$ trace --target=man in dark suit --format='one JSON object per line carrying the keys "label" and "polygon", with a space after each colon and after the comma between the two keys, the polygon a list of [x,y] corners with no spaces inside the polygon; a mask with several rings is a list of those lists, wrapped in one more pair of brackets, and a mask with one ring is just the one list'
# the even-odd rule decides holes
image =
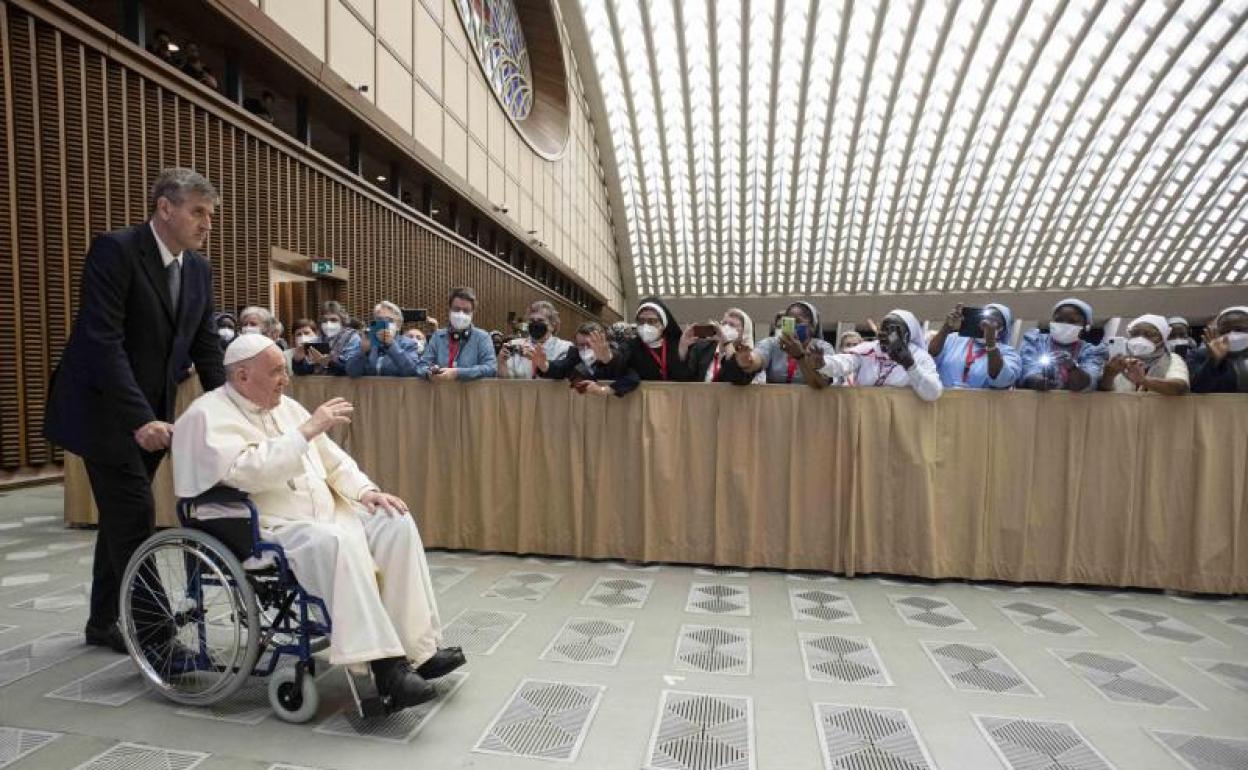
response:
{"label": "man in dark suit", "polygon": [[[44,426],[44,437],[83,457],[100,517],[95,551],[90,616],[85,630],[87,643],[126,652],[117,624],[121,576],[135,550],[153,532],[155,514],[150,482],[171,441],[176,379],[188,361],[193,364],[206,391],[224,384],[221,346],[213,319],[212,275],[209,261],[195,252],[208,236],[218,195],[206,178],[191,169],[172,168],[161,171],[151,188],[151,218],[144,223],[98,236],[90,247],[83,272],[80,310],[52,382]],[[163,596],[146,598],[163,604]]]}

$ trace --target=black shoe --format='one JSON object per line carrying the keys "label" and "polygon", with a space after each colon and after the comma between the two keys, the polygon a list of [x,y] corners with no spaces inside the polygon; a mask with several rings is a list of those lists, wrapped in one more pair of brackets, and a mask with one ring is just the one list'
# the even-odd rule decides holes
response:
{"label": "black shoe", "polygon": [[426,680],[440,678],[463,666],[467,662],[461,647],[448,647],[446,648],[439,648],[435,654],[414,670]]}
{"label": "black shoe", "polygon": [[174,637],[162,640],[156,640],[145,643],[144,648],[144,654],[148,662],[156,671],[164,676],[176,676],[197,670],[197,653]]}
{"label": "black shoe", "polygon": [[95,646],[106,647],[120,654],[128,654],[119,626],[114,622],[105,627],[96,626],[89,623],[85,626],[84,632],[86,644]]}
{"label": "black shoe", "polygon": [[414,706],[432,700],[437,696],[437,689],[409,667],[406,659],[401,657],[374,660],[370,665],[379,694],[389,699],[391,711]]}

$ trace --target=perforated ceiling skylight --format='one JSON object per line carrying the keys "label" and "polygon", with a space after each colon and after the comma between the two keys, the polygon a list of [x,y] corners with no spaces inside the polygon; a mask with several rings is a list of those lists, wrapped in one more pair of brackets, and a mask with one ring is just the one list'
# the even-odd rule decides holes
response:
{"label": "perforated ceiling skylight", "polygon": [[621,183],[639,292],[681,296],[885,293],[1211,284],[1248,280],[1248,0],[1105,0],[911,2],[798,0],[581,0],[604,95]]}

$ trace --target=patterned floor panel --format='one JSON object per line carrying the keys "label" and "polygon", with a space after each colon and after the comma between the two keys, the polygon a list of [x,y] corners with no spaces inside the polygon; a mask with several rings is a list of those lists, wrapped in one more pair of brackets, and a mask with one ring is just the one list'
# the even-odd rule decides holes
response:
{"label": "patterned floor panel", "polygon": [[961,642],[942,642],[922,641],[922,645],[949,685],[955,690],[1003,694],[1037,696],[1041,693],[992,645]]}
{"label": "patterned floor panel", "polygon": [[1096,635],[1069,614],[1054,606],[1028,600],[1015,600],[996,604],[1003,614],[1026,633],[1070,637],[1088,637]]}
{"label": "patterned floor panel", "polygon": [[629,620],[611,620],[602,618],[576,617],[568,620],[555,636],[540,657],[541,660],[567,663],[614,666],[618,663],[633,628],[633,622]]}
{"label": "patterned floor panel", "polygon": [[1128,703],[1184,709],[1203,709],[1201,705],[1150,671],[1129,655],[1102,651],[1068,650],[1050,650],[1053,654],[1106,699],[1116,703]]}
{"label": "patterned floor panel", "polygon": [[605,689],[601,686],[531,679],[525,679],[482,735],[473,750],[477,752],[510,756],[569,761],[576,759]]}
{"label": "patterned floor panel", "polygon": [[434,700],[383,717],[361,718],[353,704],[339,711],[315,728],[314,732],[325,735],[347,737],[379,742],[405,744],[411,742],[421,731],[456,694],[470,675],[461,671],[452,673],[433,682],[439,694]]}
{"label": "patterned floor panel", "polygon": [[543,600],[561,579],[562,575],[551,573],[525,572],[511,572],[501,578],[482,594],[482,598],[497,598],[530,602],[535,602]]}
{"label": "patterned floor panel", "polygon": [[60,733],[21,729],[9,727],[0,727],[0,769],[6,768],[21,759],[37,751],[60,737]]}
{"label": "patterned floor panel", "polygon": [[1134,608],[1122,608],[1100,607],[1101,611],[1145,640],[1156,641],[1196,648],[1208,647],[1225,648],[1225,645],[1201,632],[1192,626],[1169,615],[1158,611],[1147,611]]}
{"label": "patterned floor panel", "polygon": [[942,597],[936,596],[918,595],[920,596],[889,596],[890,602],[906,624],[915,627],[933,629],[975,630],[975,627],[952,602]]}
{"label": "patterned floor panel", "polygon": [[922,742],[908,713],[900,709],[821,703],[815,703],[814,713],[826,770],[935,770],[935,766]]}
{"label": "patterned floor panel", "polygon": [[803,633],[799,636],[807,678],[811,681],[840,682],[847,684],[889,686],[892,682],[871,640],[867,638],[810,633]]}
{"label": "patterned floor panel", "polygon": [[711,614],[742,617],[750,616],[750,594],[748,586],[718,583],[695,583],[691,585],[685,609],[686,612],[698,614]]}
{"label": "patterned floor panel", "polygon": [[661,696],[658,713],[647,753],[646,770],[748,770],[755,767],[752,698],[705,693],[665,690]]}
{"label": "patterned floor panel", "polygon": [[654,579],[632,578],[604,578],[595,581],[581,601],[582,605],[615,608],[639,609],[643,608],[654,585]]}
{"label": "patterned floor panel", "polygon": [[752,666],[751,632],[749,628],[696,625],[686,624],[680,628],[674,660],[674,668],[678,670],[697,671],[705,673],[749,676]]}
{"label": "patterned floor panel", "polygon": [[1011,770],[1039,770],[1046,767],[1055,770],[1114,770],[1101,754],[1069,723],[993,716],[976,716],[976,720],[1001,760]]}
{"label": "patterned floor panel", "polygon": [[859,624],[860,620],[851,600],[846,594],[819,588],[791,586],[789,590],[791,608],[794,620]]}
{"label": "patterned floor panel", "polygon": [[133,661],[129,657],[120,659],[52,691],[45,697],[113,707],[123,706],[146,691],[148,686]]}
{"label": "patterned floor panel", "polygon": [[116,745],[78,766],[74,770],[192,770],[210,756],[206,753],[167,749],[135,743],[124,742]]}
{"label": "patterned floor panel", "polygon": [[481,655],[491,655],[506,638],[525,617],[525,613],[488,610],[473,610],[465,609],[445,624],[443,631],[443,646],[460,646],[465,652]]}
{"label": "patterned floor panel", "polygon": [[1188,733],[1157,730],[1150,730],[1149,733],[1179,761],[1192,770],[1242,770],[1248,767],[1248,738],[1235,738],[1208,736]]}

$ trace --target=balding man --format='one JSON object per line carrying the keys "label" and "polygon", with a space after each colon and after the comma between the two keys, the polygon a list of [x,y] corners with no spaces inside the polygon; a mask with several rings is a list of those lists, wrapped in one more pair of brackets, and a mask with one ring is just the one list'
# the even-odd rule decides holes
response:
{"label": "balding man", "polygon": [[174,488],[178,497],[195,497],[220,484],[248,493],[260,512],[263,537],[282,545],[301,586],[327,603],[331,619],[330,662],[336,665],[370,663],[379,691],[397,709],[431,700],[437,692],[427,680],[446,675],[465,662],[460,648],[439,649],[441,625],[420,535],[404,501],[381,491],[326,434],[327,430],[350,421],[353,405],[340,398],[330,399],[312,414],[283,393],[289,383],[284,356],[271,339],[260,335],[242,335],[225,352],[226,385],[196,400],[173,427]]}

